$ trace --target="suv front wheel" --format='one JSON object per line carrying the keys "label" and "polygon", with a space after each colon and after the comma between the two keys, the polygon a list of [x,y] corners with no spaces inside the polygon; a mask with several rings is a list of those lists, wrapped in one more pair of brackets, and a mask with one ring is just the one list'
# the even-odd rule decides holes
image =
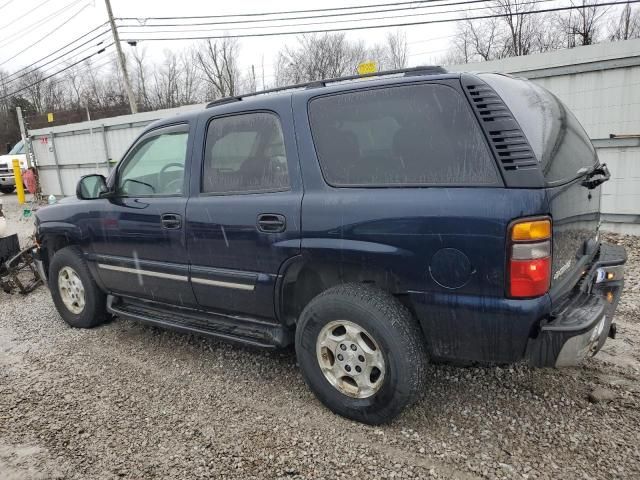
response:
{"label": "suv front wheel", "polygon": [[61,249],[55,253],[49,268],[49,285],[54,303],[63,320],[72,327],[81,328],[91,328],[101,324],[107,319],[106,302],[106,297],[96,284],[78,247],[72,246]]}
{"label": "suv front wheel", "polygon": [[407,308],[393,296],[379,289],[359,284],[344,284],[332,288],[315,297],[303,310],[296,331],[296,353],[305,381],[321,402],[334,412],[351,419],[370,424],[378,424],[388,422],[419,397],[422,392],[426,372],[427,358],[422,334],[417,323]]}

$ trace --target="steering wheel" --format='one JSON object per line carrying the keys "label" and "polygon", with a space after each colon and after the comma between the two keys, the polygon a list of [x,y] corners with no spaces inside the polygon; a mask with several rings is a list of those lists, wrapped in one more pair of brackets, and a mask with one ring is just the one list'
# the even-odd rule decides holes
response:
{"label": "steering wheel", "polygon": [[[169,163],[162,168],[158,174],[158,185],[160,185],[164,172],[169,169],[173,167],[177,167],[182,170],[184,170],[184,164],[178,163]],[[168,182],[167,184],[163,186],[162,191],[167,192],[171,192],[169,187],[175,184],[180,184],[184,181],[183,178],[178,178]]]}

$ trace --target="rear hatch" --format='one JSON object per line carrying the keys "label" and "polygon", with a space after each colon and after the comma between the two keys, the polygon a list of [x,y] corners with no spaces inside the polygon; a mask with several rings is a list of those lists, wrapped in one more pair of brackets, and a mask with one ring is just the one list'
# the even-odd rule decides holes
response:
{"label": "rear hatch", "polygon": [[488,74],[480,75],[503,99],[519,124],[539,162],[539,166],[544,176],[546,194],[553,223],[553,255],[551,295],[554,300],[570,291],[580,278],[585,266],[589,263],[598,250],[598,229],[600,221],[600,183],[607,178],[606,170],[600,171],[597,154],[587,134],[573,114],[556,96],[533,82],[503,75]]}

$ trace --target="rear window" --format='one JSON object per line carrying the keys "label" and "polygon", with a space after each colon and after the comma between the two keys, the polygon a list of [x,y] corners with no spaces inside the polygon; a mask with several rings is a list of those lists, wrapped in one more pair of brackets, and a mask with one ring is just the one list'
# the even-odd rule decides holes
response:
{"label": "rear window", "polygon": [[501,97],[507,104],[526,136],[539,162],[547,183],[552,184],[561,184],[575,178],[579,169],[592,167],[597,161],[597,154],[587,134],[577,119],[557,97],[542,87],[528,80],[495,74],[480,75]]}
{"label": "rear window", "polygon": [[315,147],[325,179],[332,186],[488,185],[497,184],[499,177],[485,140],[465,99],[452,88],[437,83],[365,90],[321,97],[312,100],[308,108]]}

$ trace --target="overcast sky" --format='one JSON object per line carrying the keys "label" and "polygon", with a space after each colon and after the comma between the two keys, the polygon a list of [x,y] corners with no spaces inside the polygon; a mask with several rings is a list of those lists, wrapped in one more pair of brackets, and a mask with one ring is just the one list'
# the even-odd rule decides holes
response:
{"label": "overcast sky", "polygon": [[[11,72],[56,52],[61,47],[106,21],[107,15],[104,0],[0,0],[0,69]],[[229,1],[211,0],[207,1],[189,0],[172,1],[150,0],[112,0],[114,17],[131,17],[138,20],[126,22],[133,27],[120,29],[121,38],[144,38],[141,34],[129,33],[143,30],[152,23],[147,17],[221,15],[302,10],[377,4],[393,4],[401,0],[310,0],[303,2],[296,0],[241,0]],[[190,34],[169,33],[176,28],[162,27],[165,32],[156,36],[243,34],[270,31],[328,29],[344,27],[439,20],[447,18],[460,18],[465,10],[471,15],[484,15],[490,13],[483,4],[447,5],[442,2],[455,3],[462,0],[433,0],[438,3],[415,2],[411,5],[392,5],[378,8],[405,8],[401,10],[368,15],[377,19],[362,21],[363,16],[324,18],[322,22],[335,21],[340,23],[324,23],[320,25],[290,26],[277,29],[264,23],[238,24],[194,27],[200,31]],[[456,23],[435,23],[401,27],[408,40],[410,66],[440,63],[456,30]],[[278,50],[286,43],[295,43],[295,35],[240,39],[240,63],[245,74],[254,64],[259,87],[262,76],[262,62],[267,85],[273,80],[273,65]],[[164,49],[177,50],[195,41],[139,41],[137,48],[123,44],[124,49],[145,48],[151,59],[160,60]],[[353,40],[361,39],[370,45],[383,42],[385,34],[399,29],[395,27],[348,32],[347,37]],[[236,21],[265,18],[273,19],[309,15],[327,15],[327,11],[314,13],[281,14],[268,17],[240,17],[230,19]],[[569,0],[534,0],[538,9],[569,5]],[[87,45],[85,53],[77,50],[75,61],[96,50],[95,46]],[[278,23],[300,24],[319,22],[311,18]],[[46,73],[54,73],[59,67],[56,62],[47,67]],[[103,55],[95,57],[96,65],[109,59]],[[190,20],[206,22],[228,20],[219,19]],[[160,23],[176,23],[170,20]]]}
{"label": "overcast sky", "polygon": [[[0,64],[46,35],[46,39],[4,64],[0,68],[12,71],[38,60],[107,20],[106,8],[103,0],[0,0],[0,6],[10,3],[0,9]],[[258,12],[286,11],[374,4],[393,3],[399,0],[351,0],[306,1],[281,0],[261,1],[256,0],[210,1],[185,0],[177,1],[141,0],[111,0],[115,17],[134,17],[144,23],[144,17],[157,16],[217,15]],[[411,65],[435,63],[446,51],[450,37],[455,31],[455,23],[402,27],[408,39]],[[295,42],[295,36],[241,38],[240,62],[246,70],[253,64],[259,81],[261,77],[263,56],[267,84],[273,73],[273,65],[276,54],[283,44]],[[398,23],[448,17],[458,17],[460,13],[447,13],[465,6],[445,7],[387,12],[369,16],[380,17],[396,16],[401,18],[345,23],[345,17],[333,17],[341,23],[296,27],[289,27],[290,30],[333,28],[359,25],[378,25],[391,22]],[[194,41],[149,41],[139,43],[137,48],[146,47],[151,57],[160,58],[164,49],[178,49]],[[347,34],[350,39],[361,39],[370,44],[382,42],[386,33],[397,28],[354,31]],[[234,28],[214,29],[223,27],[204,26],[196,35],[219,34],[226,32],[234,32]],[[125,32],[142,30],[140,28],[121,29],[121,38],[141,37]],[[291,25],[315,21],[314,19],[288,21]],[[63,26],[59,26],[78,11],[78,15]],[[229,26],[245,28],[250,25],[236,25]],[[164,32],[161,36],[177,36]],[[281,18],[287,15],[277,15],[270,18]],[[252,31],[276,30],[263,28]],[[235,33],[249,33],[247,29]],[[437,16],[436,11],[446,11]],[[304,14],[291,14],[288,16],[300,16]],[[253,23],[252,27],[265,25]],[[321,15],[327,12],[308,14]],[[124,44],[125,49],[133,48]]]}

